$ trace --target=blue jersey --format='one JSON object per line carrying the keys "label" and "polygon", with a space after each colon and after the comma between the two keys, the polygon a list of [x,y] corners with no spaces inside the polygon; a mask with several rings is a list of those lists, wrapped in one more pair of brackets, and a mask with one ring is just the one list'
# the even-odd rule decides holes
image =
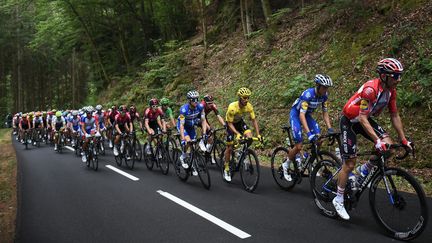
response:
{"label": "blue jersey", "polygon": [[77,116],[74,120],[73,116],[69,116],[68,119],[68,123],[70,123],[75,131],[78,131],[80,128],[80,124],[81,120],[79,116]]}
{"label": "blue jersey", "polygon": [[197,104],[194,110],[192,108],[189,103],[187,103],[180,108],[180,114],[178,118],[178,124],[184,124],[185,127],[192,127],[195,125],[199,125],[203,118],[204,120],[205,118],[204,107],[201,103],[197,103]]}
{"label": "blue jersey", "polygon": [[92,115],[89,119],[87,116],[85,116],[81,118],[81,124],[83,124],[85,129],[87,133],[90,133],[91,130],[96,129],[96,120]]}
{"label": "blue jersey", "polygon": [[322,96],[318,96],[316,92],[316,88],[309,88],[302,93],[300,97],[296,99],[292,106],[292,110],[296,110],[298,114],[298,112],[307,113],[311,113],[320,106],[322,107],[323,111],[327,111],[328,103],[327,101],[328,97],[326,92],[326,94]]}

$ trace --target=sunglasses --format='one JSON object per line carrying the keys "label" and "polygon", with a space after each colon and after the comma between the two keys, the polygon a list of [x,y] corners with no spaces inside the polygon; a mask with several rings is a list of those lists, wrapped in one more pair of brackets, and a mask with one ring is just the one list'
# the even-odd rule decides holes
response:
{"label": "sunglasses", "polygon": [[190,99],[190,102],[196,102],[194,103],[198,102],[198,99],[197,98],[193,99]]}
{"label": "sunglasses", "polygon": [[159,106],[157,105],[152,105],[151,108],[157,108]]}
{"label": "sunglasses", "polygon": [[244,96],[246,97],[241,97],[242,100],[249,100],[250,97],[248,96]]}
{"label": "sunglasses", "polygon": [[396,80],[399,80],[401,78],[402,74],[400,73],[393,73],[395,74],[390,74],[389,76]]}

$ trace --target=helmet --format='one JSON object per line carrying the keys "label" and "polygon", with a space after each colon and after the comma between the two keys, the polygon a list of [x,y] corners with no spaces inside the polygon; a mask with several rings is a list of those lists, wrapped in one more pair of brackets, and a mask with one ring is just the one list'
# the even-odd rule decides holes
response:
{"label": "helmet", "polygon": [[315,83],[326,87],[332,87],[333,85],[333,83],[330,77],[326,75],[318,74],[317,74],[314,79]]}
{"label": "helmet", "polygon": [[214,100],[213,96],[208,94],[204,96],[204,101],[207,103],[212,103]]}
{"label": "helmet", "polygon": [[383,73],[388,74],[399,73],[403,73],[403,67],[401,63],[397,60],[393,58],[385,58],[378,62],[377,67],[377,71],[379,74]]}
{"label": "helmet", "polygon": [[75,116],[79,115],[78,114],[78,111],[74,110],[73,112],[72,110],[72,115]]}
{"label": "helmet", "polygon": [[171,102],[170,101],[169,99],[164,97],[164,98],[161,99],[160,102],[161,105],[167,105]]}
{"label": "helmet", "polygon": [[251,96],[251,91],[247,88],[243,87],[241,88],[237,91],[237,95],[241,97],[247,97]]}
{"label": "helmet", "polygon": [[22,117],[27,118],[28,114],[26,113],[25,112],[22,116]]}
{"label": "helmet", "polygon": [[129,108],[130,111],[132,112],[136,112],[136,108],[135,105],[131,105]]}
{"label": "helmet", "polygon": [[192,90],[188,92],[187,95],[187,99],[195,99],[199,98],[199,93],[196,91],[194,90]]}
{"label": "helmet", "polygon": [[101,106],[100,104],[96,106],[96,110],[98,111],[102,110],[102,104]]}
{"label": "helmet", "polygon": [[69,114],[67,113],[69,112],[65,111],[61,114],[65,117]]}
{"label": "helmet", "polygon": [[57,111],[56,109],[53,109],[52,112],[53,113],[55,114]]}
{"label": "helmet", "polygon": [[89,106],[88,109],[90,109],[91,112],[95,111],[95,110],[93,106]]}
{"label": "helmet", "polygon": [[114,105],[110,108],[113,110],[117,109],[116,105]]}
{"label": "helmet", "polygon": [[36,112],[35,116],[41,116],[41,112]]}
{"label": "helmet", "polygon": [[159,103],[158,99],[157,98],[153,98],[149,100],[149,106],[158,105]]}
{"label": "helmet", "polygon": [[57,111],[55,114],[56,117],[58,118],[62,116],[62,115],[61,111]]}
{"label": "helmet", "polygon": [[84,110],[86,114],[87,113],[88,115],[88,113],[92,113],[93,111],[89,105],[88,108],[87,106]]}
{"label": "helmet", "polygon": [[126,105],[121,105],[118,110],[120,111],[118,112],[123,112],[123,111],[127,112],[127,108]]}

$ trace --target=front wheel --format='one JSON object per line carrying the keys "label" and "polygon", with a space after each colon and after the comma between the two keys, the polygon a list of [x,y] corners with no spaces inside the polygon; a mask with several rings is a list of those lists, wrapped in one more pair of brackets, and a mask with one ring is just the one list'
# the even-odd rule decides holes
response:
{"label": "front wheel", "polygon": [[212,150],[212,158],[219,169],[222,169],[223,167],[224,161],[222,156],[225,150],[226,145],[225,144],[224,142],[218,139],[217,138],[214,142]]}
{"label": "front wheel", "polygon": [[209,172],[207,168],[204,156],[201,153],[197,152],[194,155],[195,164],[196,168],[195,169],[197,170],[199,178],[204,187],[204,188],[209,189],[211,185],[210,176]]}
{"label": "front wheel", "polygon": [[241,161],[239,161],[240,165],[240,170],[241,180],[245,190],[249,192],[253,192],[257,187],[259,182],[260,174],[260,167],[258,158],[254,150],[250,149],[249,148]]}
{"label": "front wheel", "polygon": [[144,161],[148,170],[152,170],[154,165],[154,162],[153,153],[148,154],[146,150],[146,149],[148,145],[148,143],[145,143],[144,146],[144,151],[143,155]]}
{"label": "front wheel", "polygon": [[369,200],[372,211],[375,218],[382,227],[394,238],[400,240],[411,240],[419,236],[426,227],[428,220],[428,210],[424,191],[414,177],[404,170],[397,168],[386,168],[384,174],[380,173],[371,183],[369,194]]}
{"label": "front wheel", "polygon": [[127,167],[131,170],[133,170],[135,162],[135,153],[134,149],[130,143],[126,141],[124,150],[125,152],[125,163]]}
{"label": "front wheel", "polygon": [[176,159],[173,163],[174,165],[174,169],[175,173],[178,177],[180,180],[185,181],[188,179],[189,175],[189,170],[182,167],[182,164],[180,160],[180,157],[182,153],[181,149],[175,148],[173,152]]}
{"label": "front wheel", "polygon": [[289,151],[287,148],[281,147],[277,147],[274,151],[271,158],[271,169],[273,177],[276,183],[281,189],[285,190],[289,190],[293,188],[296,184],[297,180],[297,177],[295,173],[295,163],[291,162],[292,163],[288,163],[288,174],[290,174],[292,178],[291,181],[286,180],[284,176],[282,164],[288,159],[288,155]]}
{"label": "front wheel", "polygon": [[316,205],[321,212],[326,216],[332,218],[337,218],[338,216],[332,203],[332,201],[336,194],[337,190],[337,178],[339,170],[339,166],[335,161],[331,160],[322,160],[315,165],[311,173],[310,178],[311,189],[313,198]]}

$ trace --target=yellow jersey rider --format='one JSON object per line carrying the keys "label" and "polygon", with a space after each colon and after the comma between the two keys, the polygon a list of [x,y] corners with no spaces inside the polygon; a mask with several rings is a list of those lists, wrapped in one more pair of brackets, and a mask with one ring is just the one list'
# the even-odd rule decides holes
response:
{"label": "yellow jersey rider", "polygon": [[256,118],[253,108],[252,104],[248,102],[251,95],[251,91],[247,88],[243,87],[236,92],[239,98],[237,102],[232,102],[228,107],[226,115],[227,130],[226,128],[227,137],[226,148],[224,158],[224,171],[223,176],[226,181],[231,181],[231,177],[229,169],[229,164],[231,152],[232,151],[234,138],[237,140],[241,139],[243,136],[250,138],[252,137],[252,132],[243,120],[243,116],[248,113],[252,122],[258,138],[262,140],[259,130],[258,124]]}

